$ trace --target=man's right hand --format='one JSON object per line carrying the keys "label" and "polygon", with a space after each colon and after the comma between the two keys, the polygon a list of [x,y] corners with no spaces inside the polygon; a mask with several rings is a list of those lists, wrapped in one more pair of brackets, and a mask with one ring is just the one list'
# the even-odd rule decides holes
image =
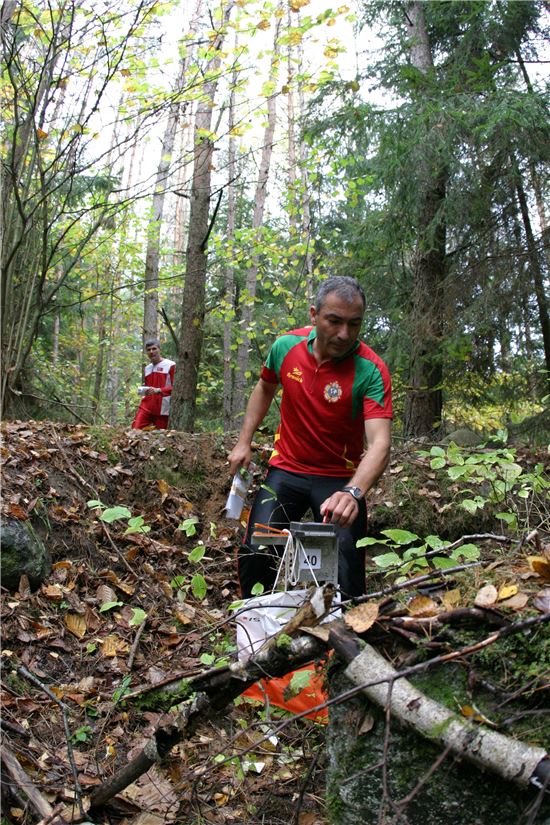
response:
{"label": "man's right hand", "polygon": [[248,468],[252,456],[252,452],[250,444],[243,444],[237,443],[228,456],[228,460],[230,468],[230,472],[233,476],[241,467]]}

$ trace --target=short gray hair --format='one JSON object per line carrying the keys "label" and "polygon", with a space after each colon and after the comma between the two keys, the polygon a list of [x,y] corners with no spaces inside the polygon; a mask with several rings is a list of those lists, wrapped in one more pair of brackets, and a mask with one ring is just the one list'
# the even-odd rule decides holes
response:
{"label": "short gray hair", "polygon": [[322,307],[328,294],[334,292],[340,298],[348,303],[352,303],[357,297],[361,298],[364,310],[366,307],[366,297],[363,289],[356,279],[349,276],[331,276],[322,282],[316,294],[315,301],[315,309],[318,313]]}
{"label": "short gray hair", "polygon": [[150,338],[146,340],[145,339],[144,346],[146,348],[149,346],[156,346],[160,347],[160,340],[157,338]]}

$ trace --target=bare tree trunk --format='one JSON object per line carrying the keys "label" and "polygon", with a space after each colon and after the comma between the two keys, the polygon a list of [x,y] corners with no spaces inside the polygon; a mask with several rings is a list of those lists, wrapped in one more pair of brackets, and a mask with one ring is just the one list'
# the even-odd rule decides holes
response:
{"label": "bare tree trunk", "polygon": [[59,312],[56,312],[54,319],[53,341],[52,346],[52,364],[57,365],[59,357],[59,346],[60,324],[60,319]]}
{"label": "bare tree trunk", "polygon": [[[226,432],[232,428],[232,420],[233,373],[231,344],[232,340],[232,329],[234,321],[235,289],[235,269],[233,263],[234,257],[231,253],[226,269],[224,309],[223,348],[223,361],[224,367],[223,378],[223,425]],[[235,125],[235,89],[237,81],[237,73],[235,70],[232,81],[232,89],[230,97],[228,126],[229,130],[227,204],[227,238],[229,249],[234,250],[235,232],[235,186],[236,152],[235,137],[232,133]]]}
{"label": "bare tree trunk", "polygon": [[527,200],[517,165],[514,160],[517,175],[516,188],[527,244],[527,248],[531,272],[537,304],[544,351],[545,366],[547,374],[547,382],[550,389],[550,319],[548,307],[548,301],[545,289],[544,278],[540,264],[537,247],[532,228],[528,209]]}
{"label": "bare tree trunk", "polygon": [[[428,123],[426,123],[427,140],[424,149],[423,168],[419,169],[417,242],[412,267],[412,305],[410,322],[411,348],[408,386],[404,417],[404,435],[410,437],[426,435],[434,431],[440,423],[442,408],[442,363],[440,353],[444,293],[446,226],[442,210],[445,199],[447,173],[437,148],[429,144]],[[429,40],[426,30],[422,2],[414,2],[409,7],[407,21],[411,38],[411,63],[423,73],[428,73],[433,66]]]}
{"label": "bare tree trunk", "polygon": [[222,22],[213,47],[217,53],[209,63],[207,70],[212,79],[205,84],[203,94],[198,103],[195,122],[194,160],[189,229],[186,257],[186,266],[176,374],[172,400],[170,424],[174,428],[193,432],[195,422],[197,381],[202,347],[205,304],[207,249],[209,230],[210,183],[213,152],[213,141],[210,136],[213,110],[218,81],[217,73],[221,64],[219,54],[225,35],[225,28],[230,16],[233,0],[229,0],[225,8]]}
{"label": "bare tree trunk", "polygon": [[[148,229],[145,267],[143,340],[158,337],[159,269],[161,229],[167,184],[170,177],[170,170],[180,114],[180,92],[184,85],[185,78],[193,51],[186,49],[179,65],[173,100],[169,109],[167,122],[161,148],[161,155],[157,171],[152,206],[152,214]],[[190,26],[191,33],[196,30],[203,0],[198,0]]]}
{"label": "bare tree trunk", "polygon": [[[232,404],[234,428],[239,428],[245,403],[245,392],[249,359],[250,331],[256,294],[258,270],[258,254],[253,254],[252,263],[247,272],[244,293],[241,294],[241,340],[237,350],[235,383]],[[258,179],[255,191],[252,227],[253,233],[253,242],[260,239],[263,219],[276,122],[276,98],[271,94],[267,102],[268,115],[264,136]],[[276,27],[269,79],[274,80],[280,58],[278,41],[280,26],[280,18]]]}

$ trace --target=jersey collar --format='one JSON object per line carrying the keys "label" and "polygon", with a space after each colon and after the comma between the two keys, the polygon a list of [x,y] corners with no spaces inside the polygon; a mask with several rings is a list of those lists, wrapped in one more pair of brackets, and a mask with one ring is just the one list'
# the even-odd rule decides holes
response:
{"label": "jersey collar", "polygon": [[[335,364],[344,360],[355,353],[358,349],[360,345],[360,341],[361,340],[357,339],[354,345],[346,354],[339,358],[333,358],[332,360]],[[314,325],[310,331],[307,338],[307,344],[308,350],[313,356],[313,343],[316,338],[316,329]]]}

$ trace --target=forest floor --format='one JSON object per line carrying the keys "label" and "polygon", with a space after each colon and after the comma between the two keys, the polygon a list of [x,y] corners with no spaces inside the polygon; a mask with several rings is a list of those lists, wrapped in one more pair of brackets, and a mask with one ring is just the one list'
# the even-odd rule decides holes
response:
{"label": "forest floor", "polygon": [[[13,752],[38,793],[68,822],[79,820],[75,772],[84,806],[91,791],[134,755],[166,716],[121,705],[124,692],[154,685],[175,674],[190,675],[235,657],[234,626],[228,622],[228,606],[239,597],[234,554],[243,525],[224,518],[224,504],[231,484],[225,456],[232,445],[220,435],[149,432],[33,421],[4,423],[2,516],[30,522],[46,544],[52,559],[52,573],[35,593],[23,577],[15,593],[2,588],[2,663],[3,743]],[[206,722],[193,739],[175,747],[167,759],[117,795],[105,809],[105,822],[127,825],[159,825],[164,822],[324,825],[324,726],[307,720],[290,720],[283,733],[264,741],[270,725],[286,713],[241,699],[215,722]],[[375,529],[396,525],[413,529],[403,495],[412,465],[427,524],[435,525],[449,507],[435,483],[430,464],[397,450],[386,476],[369,497]],[[516,616],[544,592],[549,568],[538,573],[516,558],[499,571],[500,580],[525,597],[509,609]],[[17,783],[8,779],[3,821],[24,825],[38,820]],[[126,516],[110,521],[99,518],[105,508],[127,507]],[[264,465],[269,455],[270,444],[256,444],[256,463]],[[128,532],[128,517],[143,517],[143,528]],[[470,585],[472,595],[487,581],[481,573]],[[371,584],[380,584],[380,571],[370,565]],[[452,528],[460,533],[472,526],[460,520]],[[206,548],[202,558],[192,551],[199,546]],[[87,505],[89,501],[101,502],[103,509]]]}

